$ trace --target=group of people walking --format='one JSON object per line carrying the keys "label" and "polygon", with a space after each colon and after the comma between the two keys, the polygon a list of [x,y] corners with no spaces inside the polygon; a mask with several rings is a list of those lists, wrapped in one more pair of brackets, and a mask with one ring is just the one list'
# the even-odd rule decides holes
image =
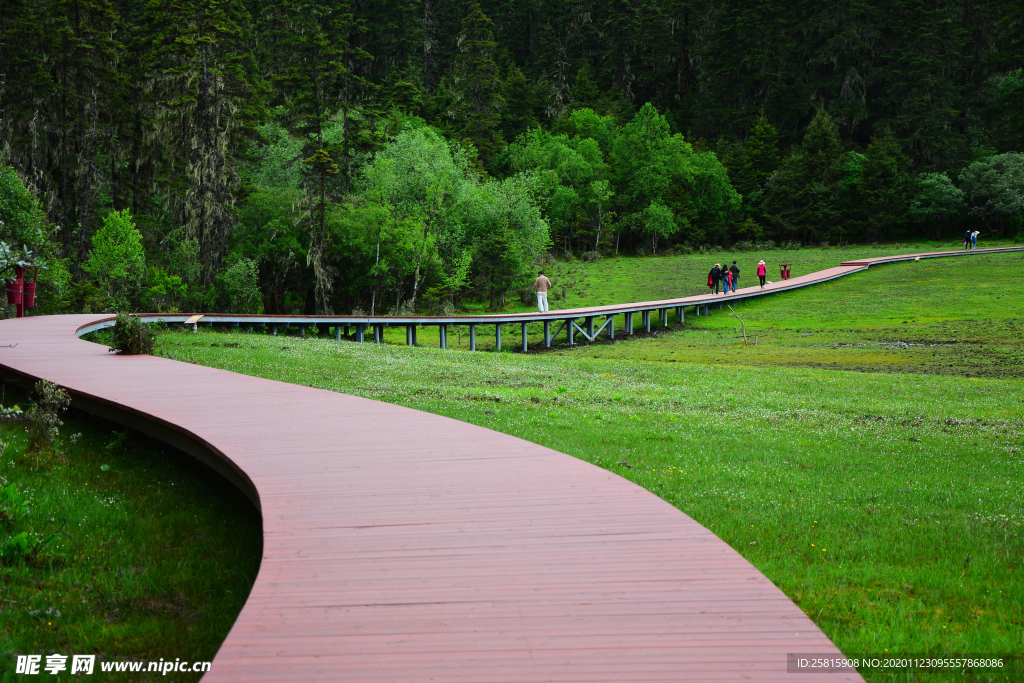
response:
{"label": "group of people walking", "polygon": [[[716,263],[709,272],[707,284],[714,294],[718,294],[720,286],[723,294],[727,294],[731,291],[737,291],[740,274],[740,270],[735,259],[731,266],[725,267]],[[762,259],[757,266],[757,274],[761,288],[765,288],[767,269],[765,263]]]}
{"label": "group of people walking", "polygon": [[980,233],[980,231],[975,231],[967,230],[965,234],[964,249],[971,250],[976,249],[977,240]]}

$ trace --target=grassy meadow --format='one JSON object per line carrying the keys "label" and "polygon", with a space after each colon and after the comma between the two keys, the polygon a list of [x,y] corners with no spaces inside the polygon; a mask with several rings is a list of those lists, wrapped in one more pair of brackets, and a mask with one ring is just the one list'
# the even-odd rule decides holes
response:
{"label": "grassy meadow", "polygon": [[[27,454],[28,440],[23,423],[0,425],[0,489],[13,485],[19,496],[27,499],[27,511],[3,526],[1,538],[24,531],[38,538],[57,534],[55,541],[36,555],[0,560],[0,682],[30,679],[14,674],[15,655],[46,654],[96,654],[95,674],[101,677],[99,661],[180,659],[211,661],[245,602],[259,567],[262,539],[260,515],[241,493],[200,464],[147,440],[71,414],[65,417],[56,449]],[[120,680],[166,680],[160,674],[115,675]],[[27,404],[7,387],[7,404]],[[174,674],[174,681],[199,680],[200,674]],[[71,680],[66,671],[52,680]]]}
{"label": "grassy meadow", "polygon": [[[166,332],[160,336],[161,353],[174,358],[278,380],[350,393],[438,413],[527,439],[604,467],[661,496],[727,541],[783,590],[848,654],[920,653],[1024,654],[1024,490],[1020,475],[1024,459],[1024,356],[1020,337],[1024,298],[1017,281],[1024,270],[1024,254],[1014,253],[881,266],[844,279],[738,306],[752,344],[745,346],[728,308],[644,337],[536,352],[460,352],[452,334],[448,351],[438,350],[423,330],[420,349],[404,347],[404,330],[389,330],[383,345],[233,332]],[[670,286],[651,272],[660,269],[701,274],[707,255],[655,259],[611,259],[594,264],[569,264],[587,284],[575,305],[608,303],[598,281],[619,301],[662,298]],[[806,273],[883,248],[800,250]],[[1021,668],[990,674],[931,673],[898,680],[1020,680]],[[891,680],[882,673],[864,670],[869,681]]]}

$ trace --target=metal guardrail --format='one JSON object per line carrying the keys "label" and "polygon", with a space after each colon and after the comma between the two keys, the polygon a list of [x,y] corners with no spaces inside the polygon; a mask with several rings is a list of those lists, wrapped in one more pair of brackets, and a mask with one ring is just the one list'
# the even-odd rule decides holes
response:
{"label": "metal guardrail", "polygon": [[[640,328],[649,333],[652,327],[651,314],[657,313],[659,326],[668,327],[673,313],[678,323],[685,322],[685,308],[692,307],[694,315],[709,315],[713,304],[721,310],[723,302],[736,303],[825,282],[868,269],[872,265],[945,257],[1024,251],[1024,246],[974,250],[925,253],[862,259],[845,262],[836,267],[759,287],[746,288],[729,295],[708,294],[665,300],[551,311],[544,313],[525,312],[521,313],[447,316],[318,316],[219,314],[201,314],[195,325],[207,327],[248,327],[267,330],[276,335],[279,329],[296,328],[304,338],[307,329],[314,328],[339,340],[352,334],[355,342],[382,341],[385,327],[406,327],[406,345],[417,345],[417,328],[438,326],[441,349],[447,348],[448,326],[465,325],[469,327],[470,350],[476,350],[477,326],[495,325],[496,349],[501,349],[502,326],[519,324],[521,328],[520,342],[523,353],[528,350],[527,329],[530,324],[543,324],[544,346],[549,348],[556,337],[564,331],[569,345],[575,345],[577,334],[592,343],[604,332],[608,339],[615,339],[614,317],[624,315],[624,335],[634,335],[634,315],[640,314]],[[195,315],[190,313],[175,314],[139,313],[140,317],[168,325],[185,323]],[[78,336],[114,325],[112,317],[80,328]],[[595,327],[598,317],[605,320]]]}

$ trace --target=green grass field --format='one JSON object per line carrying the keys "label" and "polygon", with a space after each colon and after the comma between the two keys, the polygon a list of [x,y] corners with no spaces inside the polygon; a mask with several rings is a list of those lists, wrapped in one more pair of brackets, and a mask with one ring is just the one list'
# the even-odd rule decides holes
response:
{"label": "green grass field", "polygon": [[[101,678],[99,660],[212,660],[247,598],[259,566],[262,541],[260,516],[244,496],[207,469],[174,451],[166,451],[144,438],[116,432],[85,418],[65,416],[59,448],[43,455],[26,454],[28,440],[23,424],[0,425],[0,489],[12,484],[28,500],[28,513],[1,529],[0,539],[23,531],[41,536],[58,533],[57,541],[35,557],[0,561],[0,681],[30,680],[14,673],[15,654],[53,654],[97,654],[96,675]],[[168,680],[157,674],[119,674],[119,680]],[[199,680],[200,674],[173,674],[175,681]],[[7,387],[7,403],[23,402]],[[70,680],[65,672],[52,680]]]}
{"label": "green grass field", "polygon": [[[163,354],[247,374],[360,395],[453,417],[533,441],[607,468],[664,498],[727,541],[781,588],[847,653],[1024,653],[1024,490],[1020,478],[1024,446],[1021,322],[1024,294],[1015,285],[1024,264],[1023,254],[1004,254],[883,266],[833,282],[739,306],[750,336],[758,334],[758,347],[745,346],[733,328],[740,325],[725,309],[649,337],[527,354],[408,348],[403,335],[384,345],[225,332],[168,332],[161,336]],[[898,680],[1018,680],[1019,669],[974,678],[948,672]],[[623,288],[616,301],[662,296]],[[627,269],[630,260],[590,266]],[[869,681],[891,680],[875,671],[863,671]]]}

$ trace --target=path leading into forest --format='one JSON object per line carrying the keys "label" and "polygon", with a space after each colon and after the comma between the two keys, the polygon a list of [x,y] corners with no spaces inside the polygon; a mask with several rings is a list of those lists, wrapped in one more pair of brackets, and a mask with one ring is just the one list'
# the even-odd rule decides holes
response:
{"label": "path leading into forest", "polygon": [[[777,588],[727,544],[659,497],[613,474],[572,457],[505,434],[391,404],[149,356],[118,356],[75,335],[104,324],[104,315],[69,315],[3,320],[0,329],[0,366],[6,375],[30,383],[42,377],[69,389],[77,406],[161,438],[208,462],[244,490],[262,511],[264,538],[263,560],[251,595],[216,657],[206,681],[788,681],[787,654],[841,655],[827,637]],[[799,674],[800,681],[861,681],[856,672]],[[698,305],[700,297],[652,303],[656,306]],[[831,269],[818,274],[820,282],[838,275]]]}

